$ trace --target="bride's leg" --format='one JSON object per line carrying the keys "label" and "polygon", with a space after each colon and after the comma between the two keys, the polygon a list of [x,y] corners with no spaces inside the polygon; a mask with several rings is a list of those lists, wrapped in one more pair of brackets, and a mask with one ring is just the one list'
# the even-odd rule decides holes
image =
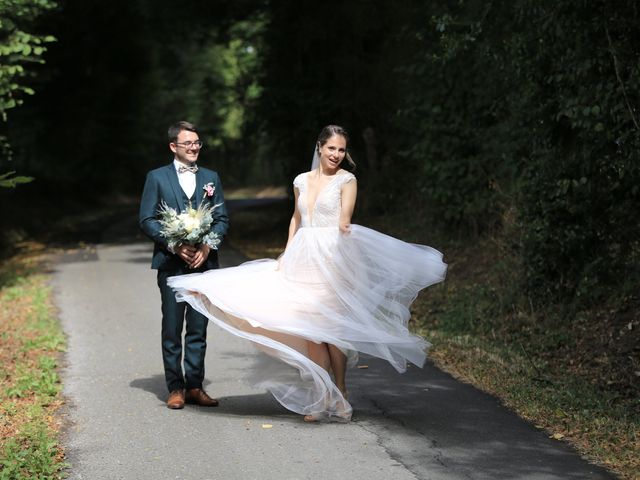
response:
{"label": "bride's leg", "polygon": [[347,394],[346,383],[346,369],[347,357],[338,347],[329,344],[328,349],[330,360],[330,365],[334,375],[336,385],[340,390],[345,398]]}
{"label": "bride's leg", "polygon": [[[315,363],[320,366],[324,369],[328,371],[331,366],[331,361],[327,344],[323,343],[318,344],[314,342],[307,341],[307,345],[308,357]],[[305,422],[316,422],[316,418],[312,415],[305,415],[303,418]]]}
{"label": "bride's leg", "polygon": [[331,365],[331,361],[326,343],[322,343],[318,344],[311,341],[307,341],[307,345],[308,355],[311,360],[315,363],[320,366],[324,369],[328,371]]}

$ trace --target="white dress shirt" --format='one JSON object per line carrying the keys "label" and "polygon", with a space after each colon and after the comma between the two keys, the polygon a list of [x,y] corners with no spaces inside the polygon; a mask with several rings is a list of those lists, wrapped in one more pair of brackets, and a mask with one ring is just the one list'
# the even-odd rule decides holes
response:
{"label": "white dress shirt", "polygon": [[196,188],[196,174],[192,172],[188,171],[179,174],[178,168],[183,164],[176,159],[174,159],[174,164],[178,177],[179,182],[182,189],[190,200],[193,195]]}

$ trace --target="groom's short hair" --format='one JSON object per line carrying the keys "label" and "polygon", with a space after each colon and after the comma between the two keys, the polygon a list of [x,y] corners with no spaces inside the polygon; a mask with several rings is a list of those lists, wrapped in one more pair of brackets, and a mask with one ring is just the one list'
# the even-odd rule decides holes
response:
{"label": "groom's short hair", "polygon": [[195,133],[199,133],[195,125],[189,122],[183,121],[179,121],[169,127],[168,132],[168,137],[169,141],[175,143],[177,140],[179,133],[184,130],[190,131]]}

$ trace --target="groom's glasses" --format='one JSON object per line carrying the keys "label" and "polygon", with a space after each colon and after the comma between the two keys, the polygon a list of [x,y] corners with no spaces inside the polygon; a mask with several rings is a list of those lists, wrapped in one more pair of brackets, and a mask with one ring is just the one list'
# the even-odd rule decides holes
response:
{"label": "groom's glasses", "polygon": [[187,141],[183,143],[180,143],[174,142],[175,144],[176,145],[185,147],[186,149],[195,148],[199,149],[203,147],[204,143],[200,140],[194,142],[190,141]]}

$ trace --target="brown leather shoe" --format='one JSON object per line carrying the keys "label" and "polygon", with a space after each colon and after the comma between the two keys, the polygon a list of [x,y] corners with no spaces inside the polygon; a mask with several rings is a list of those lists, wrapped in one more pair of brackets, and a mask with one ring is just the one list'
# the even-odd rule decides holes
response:
{"label": "brown leather shoe", "polygon": [[183,390],[175,390],[171,391],[167,400],[167,407],[170,409],[180,409],[184,408],[185,402],[185,396]]}
{"label": "brown leather shoe", "polygon": [[210,397],[203,389],[199,388],[194,388],[186,391],[185,399],[186,403],[209,407],[215,407],[219,404],[218,400]]}

